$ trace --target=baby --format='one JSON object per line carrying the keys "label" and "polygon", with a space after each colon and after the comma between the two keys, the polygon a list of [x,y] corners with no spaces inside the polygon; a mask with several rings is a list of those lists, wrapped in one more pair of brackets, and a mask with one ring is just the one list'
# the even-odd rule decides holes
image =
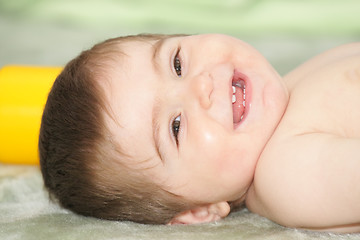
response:
{"label": "baby", "polygon": [[278,74],[261,54],[244,42],[225,35],[200,35],[194,36],[168,35],[138,35],[107,40],[82,53],[68,64],[56,80],[49,95],[42,120],[39,142],[41,167],[46,187],[62,206],[80,214],[114,220],[127,220],[144,223],[161,224],[188,224],[218,220],[228,215],[230,211],[244,204],[252,211],[285,226],[318,230],[345,232],[360,231],[360,131],[360,43],[351,44],[334,49],[312,59],[282,78]]}

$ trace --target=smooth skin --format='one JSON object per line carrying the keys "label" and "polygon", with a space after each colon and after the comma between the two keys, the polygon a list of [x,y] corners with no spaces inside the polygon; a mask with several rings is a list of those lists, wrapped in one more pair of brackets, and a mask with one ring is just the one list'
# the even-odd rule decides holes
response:
{"label": "smooth skin", "polygon": [[[165,189],[193,201],[203,202],[198,208],[179,214],[169,224],[208,222],[225,217],[230,212],[229,201],[241,203],[245,201],[250,210],[285,226],[334,231],[357,231],[360,220],[360,188],[356,184],[360,178],[358,171],[360,167],[360,119],[359,58],[359,43],[333,50],[309,61],[282,79],[261,54],[247,44],[237,39],[222,35],[198,35],[172,38],[151,42],[127,42],[118,47],[126,50],[127,57],[119,58],[119,67],[111,68],[109,81],[103,84],[115,118],[108,118],[108,126],[114,134],[114,138],[129,156],[128,164],[140,171]],[[233,124],[232,99],[232,81],[235,72],[241,72],[246,78],[246,115],[240,123]]]}
{"label": "smooth skin", "polygon": [[360,43],[354,43],[330,50],[310,60],[284,77],[289,90],[290,96],[289,104],[281,122],[263,152],[256,168],[255,179],[247,195],[246,203],[249,209],[285,226],[340,232],[360,232],[360,226],[360,151]]}

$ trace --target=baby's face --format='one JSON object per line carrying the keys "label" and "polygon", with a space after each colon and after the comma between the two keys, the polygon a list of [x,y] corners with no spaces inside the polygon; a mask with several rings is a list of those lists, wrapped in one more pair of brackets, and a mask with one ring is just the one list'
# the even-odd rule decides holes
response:
{"label": "baby's face", "polygon": [[112,70],[110,84],[104,86],[118,125],[109,120],[109,124],[117,142],[130,157],[127,163],[135,169],[139,169],[157,183],[161,184],[166,190],[193,200],[210,202],[229,201],[241,198],[251,184],[258,158],[281,118],[288,102],[288,95],[282,80],[265,59],[252,47],[234,38],[222,35],[199,35],[197,36],[175,37],[148,43],[144,42],[129,42],[121,45],[128,56],[119,61],[119,67]]}

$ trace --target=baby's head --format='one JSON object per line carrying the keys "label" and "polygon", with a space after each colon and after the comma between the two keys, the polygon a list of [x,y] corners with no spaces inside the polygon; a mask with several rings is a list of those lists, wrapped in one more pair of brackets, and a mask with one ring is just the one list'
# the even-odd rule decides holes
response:
{"label": "baby's head", "polygon": [[190,223],[216,220],[227,215],[230,210],[230,203],[241,202],[252,181],[256,164],[264,147],[275,129],[286,107],[288,96],[281,78],[264,58],[250,46],[236,39],[221,35],[209,35],[187,36],[139,35],[108,40],[93,47],[70,62],[56,80],[48,98],[42,121],[39,144],[41,168],[46,186],[64,207],[80,214],[115,220],[127,220],[145,223]]}

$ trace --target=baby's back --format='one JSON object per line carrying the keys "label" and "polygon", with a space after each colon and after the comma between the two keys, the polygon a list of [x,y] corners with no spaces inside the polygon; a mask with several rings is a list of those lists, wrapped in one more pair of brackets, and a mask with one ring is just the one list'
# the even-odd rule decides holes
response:
{"label": "baby's back", "polygon": [[360,43],[354,43],[331,50],[310,60],[289,74],[285,78],[290,94],[290,100],[286,111],[276,131],[264,150],[257,166],[254,182],[249,191],[246,202],[250,209],[279,223],[288,226],[318,229],[328,229],[338,231],[360,231],[360,225],[360,58]]}

